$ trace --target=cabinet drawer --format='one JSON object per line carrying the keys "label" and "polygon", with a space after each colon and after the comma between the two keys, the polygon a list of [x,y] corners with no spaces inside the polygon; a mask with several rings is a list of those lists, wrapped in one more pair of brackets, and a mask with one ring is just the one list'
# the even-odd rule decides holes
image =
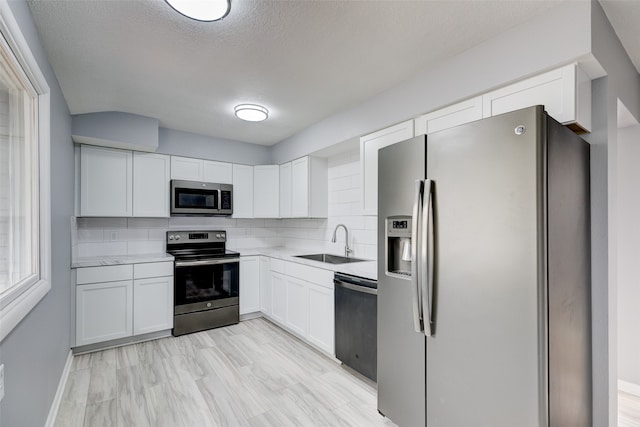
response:
{"label": "cabinet drawer", "polygon": [[280,273],[284,274],[286,273],[286,269],[285,265],[288,264],[284,261],[280,259],[275,258],[271,258],[271,271],[279,272]]}
{"label": "cabinet drawer", "polygon": [[173,276],[173,271],[174,263],[169,261],[167,262],[163,262],[143,263],[134,265],[133,275],[134,279],[149,278],[154,277]]}
{"label": "cabinet drawer", "polygon": [[286,264],[286,275],[300,279],[309,282],[317,284],[324,287],[333,288],[333,280],[334,272],[327,270],[291,262]]}
{"label": "cabinet drawer", "polygon": [[82,284],[128,280],[133,279],[133,265],[129,264],[125,265],[120,265],[108,266],[94,267],[78,268],[76,274],[76,284],[80,285]]}

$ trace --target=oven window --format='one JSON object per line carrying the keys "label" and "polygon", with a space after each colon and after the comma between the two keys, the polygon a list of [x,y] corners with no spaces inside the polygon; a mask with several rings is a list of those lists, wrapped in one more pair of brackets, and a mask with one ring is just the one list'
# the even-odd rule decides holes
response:
{"label": "oven window", "polygon": [[209,265],[191,266],[187,266],[175,268],[175,275],[174,279],[175,287],[175,306],[201,302],[212,301],[239,296],[239,262],[230,262],[232,263]]}
{"label": "oven window", "polygon": [[209,209],[218,210],[217,190],[186,189],[180,188],[176,188],[175,191],[176,208],[188,208]]}

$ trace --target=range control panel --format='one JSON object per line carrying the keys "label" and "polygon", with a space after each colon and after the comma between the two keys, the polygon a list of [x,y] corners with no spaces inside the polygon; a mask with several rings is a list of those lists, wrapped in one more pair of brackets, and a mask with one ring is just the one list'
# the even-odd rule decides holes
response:
{"label": "range control panel", "polygon": [[226,231],[222,230],[215,231],[167,231],[167,244],[182,243],[188,242],[189,243],[201,243],[222,242],[226,242]]}

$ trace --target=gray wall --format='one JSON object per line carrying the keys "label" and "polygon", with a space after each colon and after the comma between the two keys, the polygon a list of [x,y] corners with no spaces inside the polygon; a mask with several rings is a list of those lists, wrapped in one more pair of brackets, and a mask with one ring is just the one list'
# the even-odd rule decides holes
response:
{"label": "gray wall", "polygon": [[640,336],[637,329],[640,324],[640,311],[637,306],[640,299],[640,263],[638,263],[638,254],[640,246],[640,227],[638,221],[640,217],[640,194],[637,189],[640,180],[640,125],[635,125],[618,130],[618,198],[619,202],[618,221],[619,232],[618,247],[618,352],[618,379],[631,383],[640,389]]}
{"label": "gray wall", "polygon": [[622,101],[636,120],[640,119],[640,76],[632,64],[599,3],[594,0],[591,4],[591,41],[593,54],[602,66],[607,76],[596,83],[593,89],[593,132],[586,137],[592,145],[592,295],[594,398],[594,425],[608,425],[612,427],[617,425],[617,385],[618,369],[617,365],[618,335],[617,299],[618,285],[618,237],[625,232],[618,224],[619,204],[619,159],[617,135],[617,118],[618,98]]}
{"label": "gray wall", "polygon": [[15,329],[2,341],[0,357],[5,366],[5,396],[0,405],[0,427],[24,426],[41,426],[45,423],[70,347],[69,331],[70,319],[70,218],[73,208],[73,146],[71,140],[71,119],[67,105],[42,47],[27,4],[22,0],[10,1],[10,6],[23,33],[51,89],[51,160],[52,248],[52,287],[49,293]]}
{"label": "gray wall", "polygon": [[206,159],[243,164],[254,165],[271,164],[271,147],[224,139],[211,137],[182,131],[164,128],[160,128],[159,133],[159,142],[158,153]]}

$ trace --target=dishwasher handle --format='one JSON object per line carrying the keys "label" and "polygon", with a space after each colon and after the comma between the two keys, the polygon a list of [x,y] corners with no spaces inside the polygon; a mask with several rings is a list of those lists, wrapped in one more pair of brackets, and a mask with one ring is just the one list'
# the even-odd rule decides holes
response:
{"label": "dishwasher handle", "polygon": [[[358,292],[370,294],[377,295],[377,283],[374,281],[358,278],[351,278],[347,276],[336,274],[334,278],[334,284],[340,287]],[[360,284],[361,282],[370,286]]]}
{"label": "dishwasher handle", "polygon": [[337,286],[345,288],[351,290],[359,292],[364,293],[375,295],[377,295],[377,289],[367,287],[343,282],[338,280],[334,280],[334,284]]}

